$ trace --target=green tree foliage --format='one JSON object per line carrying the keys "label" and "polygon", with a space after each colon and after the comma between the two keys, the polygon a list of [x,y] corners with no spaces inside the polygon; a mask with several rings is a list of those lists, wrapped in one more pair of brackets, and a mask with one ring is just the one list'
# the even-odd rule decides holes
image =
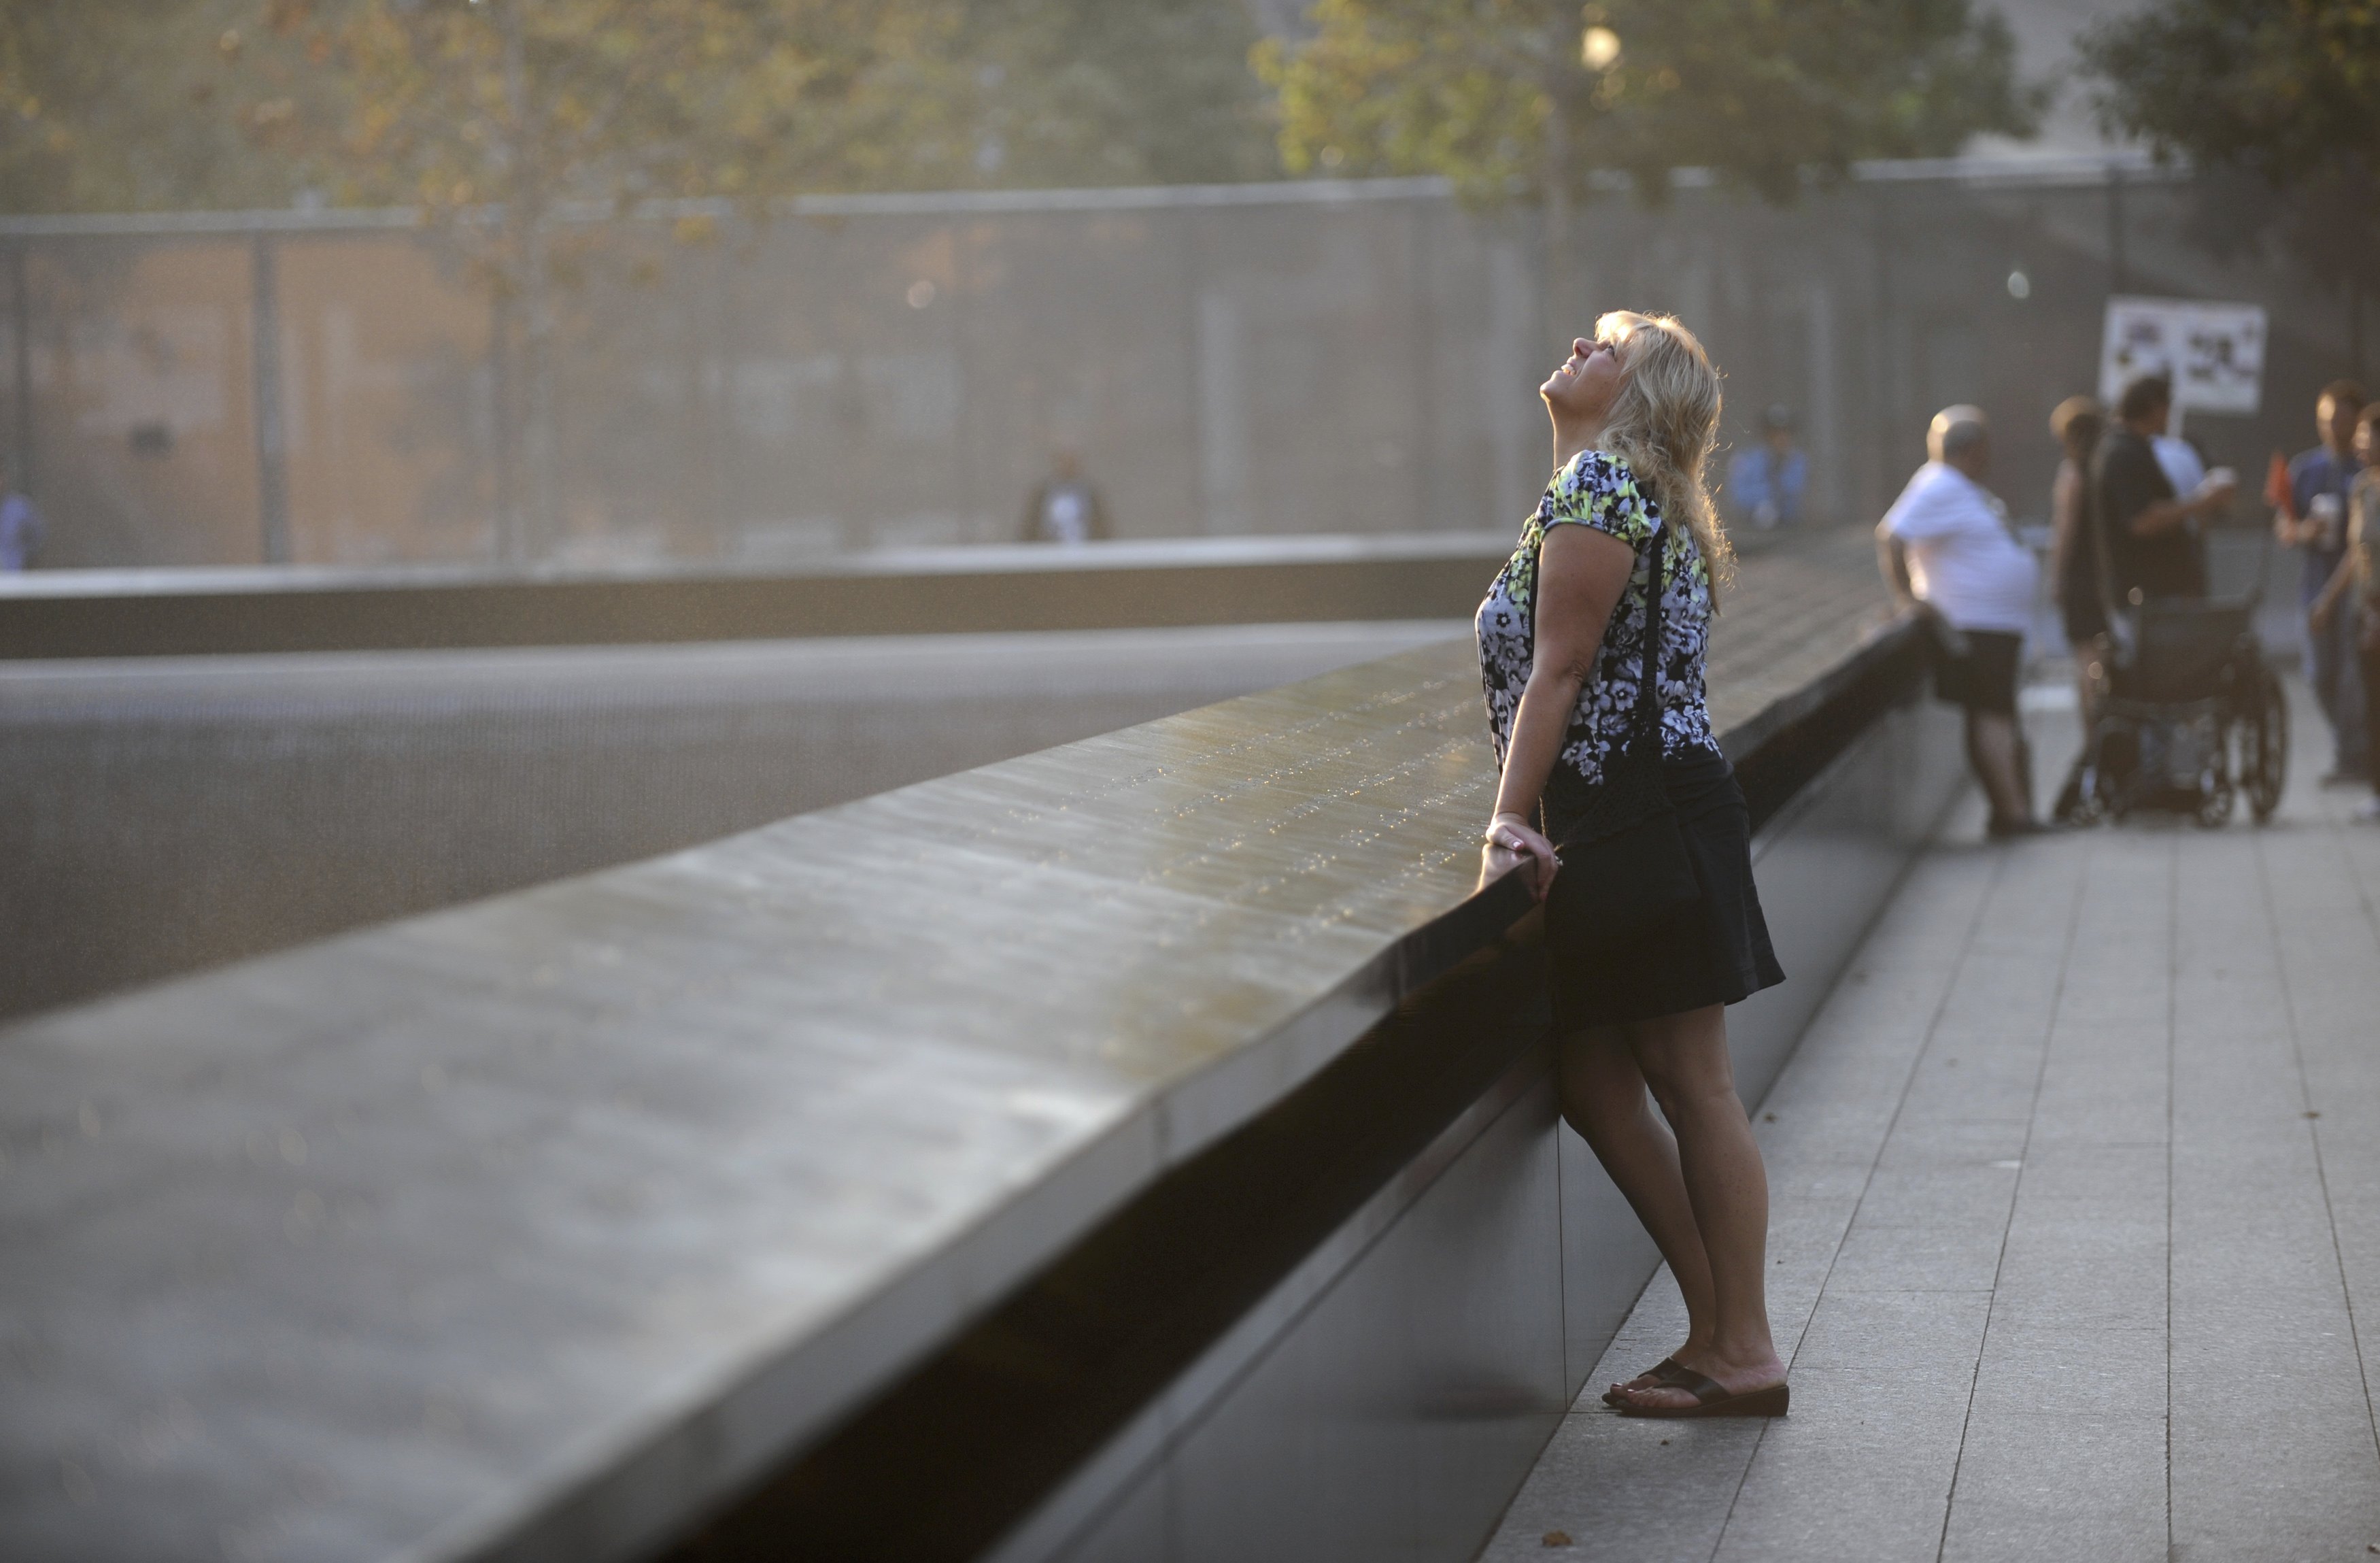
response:
{"label": "green tree foliage", "polygon": [[1038,186],[1232,181],[1279,177],[1269,117],[1269,97],[1248,65],[1257,32],[1244,0],[973,0],[954,43],[973,88],[976,167],[953,183],[1014,183]]}
{"label": "green tree foliage", "polygon": [[929,8],[871,4],[867,0],[273,0],[264,20],[285,45],[269,66],[278,87],[293,49],[330,88],[319,100],[327,114],[298,114],[258,127],[260,143],[291,155],[345,201],[419,203],[436,210],[487,202],[758,195],[868,178],[905,147],[929,140],[953,114],[939,45],[951,26]]}
{"label": "green tree foliage", "polygon": [[[11,210],[281,203],[306,195],[338,204],[410,204],[436,222],[497,301],[506,379],[503,515],[510,550],[532,554],[554,524],[552,351],[558,293],[606,241],[601,229],[555,222],[572,202],[616,210],[651,200],[727,199],[757,214],[776,198],[807,190],[1247,178],[1276,172],[1263,92],[1247,62],[1255,28],[1239,0],[8,0],[0,6],[0,189]],[[709,238],[708,217],[681,219],[681,238]]]}
{"label": "green tree foliage", "polygon": [[[329,0],[321,8],[348,112],[350,170],[370,176],[395,162],[418,176],[400,198],[439,201],[450,178],[483,191],[536,165],[552,169],[556,190],[576,194],[764,197],[810,189],[905,189],[1251,177],[1273,171],[1258,84],[1246,63],[1254,29],[1237,0]],[[515,66],[505,65],[508,30],[519,35]],[[515,67],[527,79],[516,91],[499,79]],[[305,10],[305,0],[276,0],[279,13]]]}
{"label": "green tree foliage", "polygon": [[1589,169],[1631,170],[1641,192],[1657,200],[1674,167],[1706,165],[1773,199],[1790,199],[1806,168],[1840,171],[1854,159],[1950,154],[1978,131],[2029,132],[2039,100],[2015,83],[2012,39],[2000,17],[1960,0],[1598,0],[1581,10],[1573,0],[1318,0],[1309,42],[1264,45],[1257,68],[1280,92],[1281,155],[1292,171],[1445,174],[1475,196],[1582,194]]}
{"label": "green tree foliage", "polygon": [[2370,0],[2162,0],[2143,10],[2088,30],[2079,41],[2085,68],[2102,81],[2100,110],[2104,124],[2207,165],[2241,165],[2283,186],[2351,161],[2380,176],[2380,6]]}
{"label": "green tree foliage", "polygon": [[13,0],[0,6],[0,201],[13,211],[279,204],[304,191],[338,203],[422,203],[439,212],[503,199],[618,201],[651,196],[723,196],[751,202],[798,190],[1236,179],[1277,175],[1265,92],[1247,65],[1255,31],[1243,0]]}
{"label": "green tree foliage", "polygon": [[2380,6],[2372,0],[2160,0],[2144,10],[2090,29],[2079,41],[2085,69],[2100,82],[2099,113],[2106,128],[2143,138],[2161,154],[2187,159],[2198,169],[2198,202],[2191,226],[2196,239],[2220,254],[2276,239],[2319,280],[2362,297],[2380,295]]}
{"label": "green tree foliage", "polygon": [[[599,229],[557,230],[557,207],[575,201],[619,208],[651,199],[732,198],[756,206],[783,191],[880,177],[905,149],[945,142],[955,133],[948,13],[866,0],[267,0],[254,67],[263,96],[246,111],[257,144],[349,202],[413,204],[429,214],[475,263],[504,311],[504,343],[514,362],[502,516],[506,552],[529,555],[552,532],[556,488],[552,365],[557,322],[554,291],[604,239]],[[686,238],[707,237],[709,223],[682,223]]]}
{"label": "green tree foliage", "polygon": [[[552,360],[561,290],[607,242],[601,229],[555,221],[573,202],[615,210],[650,201],[727,199],[758,214],[775,198],[806,190],[1245,177],[1273,169],[1259,85],[1246,63],[1254,31],[1241,0],[18,0],[0,23],[0,89],[18,113],[0,140],[0,171],[14,208],[280,203],[305,193],[338,204],[410,204],[437,223],[498,303],[505,376],[503,518],[510,549],[532,554],[554,525]],[[709,238],[710,219],[687,216],[680,237]]]}
{"label": "green tree foliage", "polygon": [[253,0],[8,0],[0,6],[0,211],[139,210],[190,203],[202,194],[205,203],[281,203],[288,193],[287,169],[271,157],[260,157],[234,110],[240,105],[241,23],[254,11]]}

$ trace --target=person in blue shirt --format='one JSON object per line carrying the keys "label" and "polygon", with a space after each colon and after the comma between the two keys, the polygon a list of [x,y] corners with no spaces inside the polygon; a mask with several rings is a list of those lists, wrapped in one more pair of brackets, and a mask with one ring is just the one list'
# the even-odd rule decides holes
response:
{"label": "person in blue shirt", "polygon": [[1780,404],[1769,407],[1764,418],[1763,445],[1736,453],[1730,461],[1724,493],[1737,519],[1760,530],[1798,524],[1802,519],[1808,478],[1806,457],[1794,444],[1792,413]]}
{"label": "person in blue shirt", "polygon": [[2311,610],[2338,569],[2347,548],[2348,507],[2351,487],[2362,466],[2352,451],[2357,421],[2368,398],[2361,385],[2342,379],[2323,387],[2315,409],[2320,445],[2297,456],[2288,466],[2296,519],[2277,511],[2274,525],[2278,542],[2305,551],[2300,597],[2304,619],[2309,668],[2315,695],[2334,735],[2335,761],[2325,785],[2348,785],[2369,778],[2369,758],[2353,615],[2338,615],[2317,627]]}
{"label": "person in blue shirt", "polygon": [[18,572],[29,568],[39,552],[44,534],[43,521],[30,497],[16,491],[5,458],[0,458],[0,573]]}

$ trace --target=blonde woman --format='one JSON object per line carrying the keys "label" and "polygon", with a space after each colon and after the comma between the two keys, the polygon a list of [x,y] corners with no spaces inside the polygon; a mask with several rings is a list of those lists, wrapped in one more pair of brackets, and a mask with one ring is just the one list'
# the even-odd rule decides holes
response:
{"label": "blonde woman", "polygon": [[[1766,1170],[1731,1076],[1723,1007],[1781,981],[1751,875],[1746,804],[1712,733],[1704,694],[1707,631],[1730,554],[1703,477],[1721,409],[1718,377],[1694,336],[1672,318],[1613,312],[1540,387],[1553,427],[1556,474],[1476,616],[1483,675],[1501,780],[1487,839],[1489,869],[1520,866],[1543,901],[1562,1113],[1594,1150],[1658,1243],[1686,1300],[1688,1337],[1668,1360],[1603,1397],[1624,1414],[1659,1417],[1782,1415],[1789,1398],[1765,1300]],[[1653,743],[1658,730],[1660,788],[1673,808],[1694,879],[1682,904],[1616,929],[1609,910],[1629,890],[1561,867],[1558,853],[1635,742]],[[1659,626],[1650,680],[1643,660],[1649,625]]]}

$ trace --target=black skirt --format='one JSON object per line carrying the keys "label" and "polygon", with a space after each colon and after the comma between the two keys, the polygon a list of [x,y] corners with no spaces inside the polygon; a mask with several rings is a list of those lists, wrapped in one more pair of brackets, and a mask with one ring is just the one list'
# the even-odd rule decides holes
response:
{"label": "black skirt", "polygon": [[[1702,901],[1621,940],[1589,937],[1581,927],[1580,909],[1590,906],[1598,887],[1581,875],[1558,873],[1545,906],[1546,947],[1553,1018],[1558,1033],[1735,1003],[1785,979],[1771,945],[1751,870],[1748,810],[1729,761],[1713,750],[1665,760],[1662,778],[1678,816],[1703,894]],[[1559,844],[1586,800],[1584,784],[1575,788],[1549,787],[1543,818],[1548,837]]]}

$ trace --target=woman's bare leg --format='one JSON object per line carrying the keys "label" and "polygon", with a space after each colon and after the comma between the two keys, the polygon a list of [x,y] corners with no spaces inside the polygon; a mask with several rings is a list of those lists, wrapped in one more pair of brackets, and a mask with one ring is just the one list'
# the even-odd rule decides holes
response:
{"label": "woman's bare leg", "polygon": [[2030,789],[2020,770],[2022,741],[2014,718],[1995,713],[1970,709],[1966,714],[1966,746],[1971,766],[1985,792],[1994,822],[2010,823],[2031,819]]}
{"label": "woman's bare leg", "polygon": [[[1629,1025],[1623,1031],[1633,1059],[1674,1131],[1680,1171],[1708,1270],[1712,1301],[1708,1345],[1681,1355],[1679,1361],[1738,1394],[1782,1382],[1785,1375],[1771,1337],[1765,1296],[1768,1197],[1764,1166],[1744,1108],[1735,1091],[1727,1047],[1723,1007],[1715,1006]],[[1630,1390],[1630,1399],[1643,1406],[1692,1405],[1694,1397],[1681,1389],[1656,1386]]]}
{"label": "woman's bare leg", "polygon": [[2096,641],[2074,648],[2073,654],[2078,721],[2082,730],[2082,741],[2053,810],[2060,823],[2068,821],[2082,803],[2082,788],[2084,770],[2091,757],[2102,685],[2102,651]]}
{"label": "woman's bare leg", "polygon": [[1711,1274],[1681,1166],[1678,1144],[1669,1127],[1651,1111],[1645,1077],[1624,1035],[1615,1028],[1597,1028],[1563,1038],[1557,1051],[1557,1087],[1564,1117],[1586,1141],[1660,1249],[1685,1300],[1689,1321],[1688,1340],[1671,1355],[1683,1362],[1689,1354],[1707,1351],[1712,1344],[1716,1319]]}

